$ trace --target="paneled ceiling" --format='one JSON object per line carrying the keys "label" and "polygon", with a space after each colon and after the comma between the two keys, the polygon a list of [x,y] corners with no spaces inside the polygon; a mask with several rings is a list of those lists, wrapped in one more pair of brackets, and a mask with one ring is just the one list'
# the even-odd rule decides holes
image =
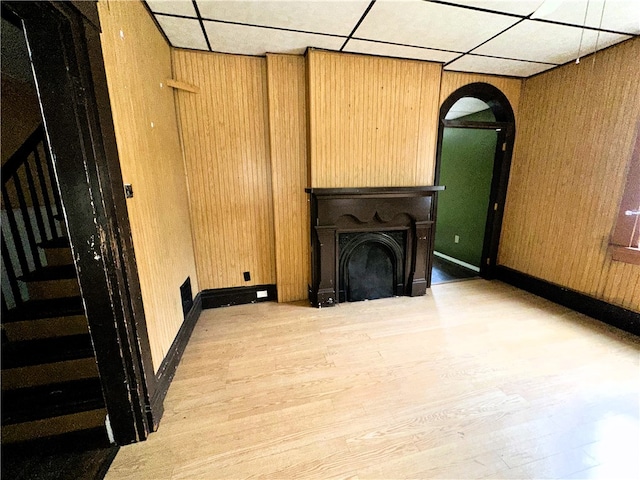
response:
{"label": "paneled ceiling", "polygon": [[640,34],[640,0],[336,0],[145,0],[148,6],[173,47],[249,55],[264,55],[268,53],[301,54],[309,47],[331,50],[441,62],[445,70],[527,77],[566,63]]}

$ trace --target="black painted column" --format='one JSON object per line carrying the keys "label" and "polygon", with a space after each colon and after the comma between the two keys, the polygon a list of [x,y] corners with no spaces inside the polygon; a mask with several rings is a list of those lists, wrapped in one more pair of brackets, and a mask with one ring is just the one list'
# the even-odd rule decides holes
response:
{"label": "black painted column", "polygon": [[428,264],[430,249],[433,221],[422,221],[420,222],[415,222],[413,227],[415,230],[415,239],[413,256],[414,260],[413,265],[413,269],[410,280],[411,282],[410,296],[420,296],[425,294],[430,283],[427,276],[431,274]]}
{"label": "black painted column", "polygon": [[316,226],[315,228],[318,241],[317,246],[320,248],[318,253],[320,261],[320,269],[316,295],[317,303],[317,307],[323,307],[332,306],[337,303],[335,279],[336,275],[335,266],[336,251],[335,253],[336,239],[336,226]]}

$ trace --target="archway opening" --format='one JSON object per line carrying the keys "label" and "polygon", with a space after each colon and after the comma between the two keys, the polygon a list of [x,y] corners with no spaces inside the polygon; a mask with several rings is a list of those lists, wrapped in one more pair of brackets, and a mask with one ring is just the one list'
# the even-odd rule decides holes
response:
{"label": "archway opening", "polygon": [[515,121],[512,109],[505,95],[493,86],[483,83],[476,83],[457,89],[441,106],[436,167],[436,184],[446,186],[446,190],[439,195],[435,242],[435,257],[432,284],[480,275],[491,279],[496,262],[515,130]]}

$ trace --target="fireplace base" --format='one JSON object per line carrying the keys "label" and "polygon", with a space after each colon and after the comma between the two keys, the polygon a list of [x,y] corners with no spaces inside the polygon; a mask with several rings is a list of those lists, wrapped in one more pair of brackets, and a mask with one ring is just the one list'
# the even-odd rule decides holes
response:
{"label": "fireplace base", "polygon": [[[444,190],[443,186],[427,186],[423,187],[406,187],[306,189],[311,197],[312,280],[309,290],[309,299],[315,307],[332,306],[340,302],[340,291],[346,292],[344,266],[341,262],[341,250],[354,247],[340,242],[341,235],[354,233],[369,234],[370,241],[377,242],[389,249],[393,273],[394,295],[423,296],[429,286],[433,257],[433,227],[435,223],[435,203],[437,191]],[[394,241],[384,240],[394,232],[402,232],[403,241]]]}

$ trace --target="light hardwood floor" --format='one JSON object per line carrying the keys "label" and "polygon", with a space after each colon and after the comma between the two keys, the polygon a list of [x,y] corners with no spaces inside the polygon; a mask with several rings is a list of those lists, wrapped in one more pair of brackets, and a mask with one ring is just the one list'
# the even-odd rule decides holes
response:
{"label": "light hardwood floor", "polygon": [[115,479],[348,478],[507,478],[639,478],[640,342],[637,338],[507,285],[480,279],[434,286],[425,297],[405,297],[347,304],[320,310],[299,304],[264,303],[203,311],[164,403],[166,410],[159,429],[145,442],[121,448],[106,478]]}

